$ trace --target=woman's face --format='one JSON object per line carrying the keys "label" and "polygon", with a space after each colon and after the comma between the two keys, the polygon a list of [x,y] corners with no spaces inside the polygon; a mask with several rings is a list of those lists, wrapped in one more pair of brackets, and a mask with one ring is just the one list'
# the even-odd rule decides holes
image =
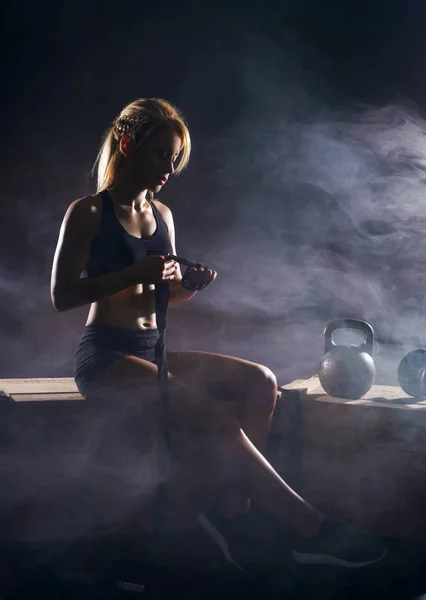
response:
{"label": "woman's face", "polygon": [[164,186],[168,178],[174,171],[174,164],[181,150],[182,145],[182,141],[178,134],[173,130],[164,128],[155,132],[144,141],[140,145],[134,156],[134,172],[136,177],[140,180],[141,184],[149,190],[156,193]]}

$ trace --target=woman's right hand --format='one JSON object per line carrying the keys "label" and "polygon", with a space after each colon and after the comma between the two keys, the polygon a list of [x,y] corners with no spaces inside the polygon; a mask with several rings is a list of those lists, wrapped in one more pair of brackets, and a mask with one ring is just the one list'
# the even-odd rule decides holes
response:
{"label": "woman's right hand", "polygon": [[153,255],[135,262],[133,266],[135,270],[135,278],[137,278],[138,283],[150,283],[154,284],[165,283],[169,283],[175,280],[176,278],[177,263],[167,255]]}

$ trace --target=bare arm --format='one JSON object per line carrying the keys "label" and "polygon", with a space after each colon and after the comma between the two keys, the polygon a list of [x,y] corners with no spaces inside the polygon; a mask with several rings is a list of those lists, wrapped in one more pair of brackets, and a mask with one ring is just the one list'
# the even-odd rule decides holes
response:
{"label": "bare arm", "polygon": [[97,277],[87,278],[79,278],[87,262],[92,241],[99,230],[101,215],[99,197],[90,196],[73,202],[68,209],[63,220],[54,257],[51,278],[51,297],[53,305],[58,311],[63,311],[89,304],[105,298],[121,291],[137,283],[134,265],[121,270]]}

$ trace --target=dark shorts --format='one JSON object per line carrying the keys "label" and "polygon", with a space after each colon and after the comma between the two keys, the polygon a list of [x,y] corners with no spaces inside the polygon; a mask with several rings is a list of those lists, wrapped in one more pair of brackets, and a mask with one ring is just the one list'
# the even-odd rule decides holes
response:
{"label": "dark shorts", "polygon": [[159,336],[158,330],[130,330],[106,325],[94,324],[85,327],[84,331],[76,350],[74,366],[74,375],[78,390],[84,396],[90,383],[115,361],[129,355],[144,359],[150,362],[154,362],[155,354],[155,345]]}

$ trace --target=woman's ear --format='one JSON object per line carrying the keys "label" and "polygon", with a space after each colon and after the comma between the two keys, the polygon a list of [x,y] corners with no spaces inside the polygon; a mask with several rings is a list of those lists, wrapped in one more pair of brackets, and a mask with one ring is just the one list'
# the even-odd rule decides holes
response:
{"label": "woman's ear", "polygon": [[120,142],[120,152],[126,157],[127,157],[131,156],[134,152],[136,148],[135,142],[130,136],[126,135],[125,135],[121,137]]}

